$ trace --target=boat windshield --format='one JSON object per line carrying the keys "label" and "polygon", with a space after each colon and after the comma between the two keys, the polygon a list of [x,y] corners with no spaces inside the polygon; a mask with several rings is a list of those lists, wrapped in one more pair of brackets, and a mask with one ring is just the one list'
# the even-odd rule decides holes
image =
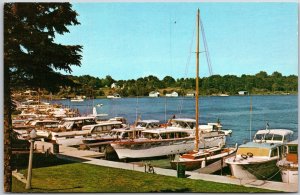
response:
{"label": "boat windshield", "polygon": [[254,138],[254,140],[263,140],[264,134],[256,134]]}
{"label": "boat windshield", "polygon": [[268,140],[272,140],[273,136],[273,134],[265,134],[265,138],[263,139]]}
{"label": "boat windshield", "polygon": [[138,122],[137,125],[137,127],[146,127],[147,125],[147,123],[142,122]]}
{"label": "boat windshield", "polygon": [[283,136],[282,135],[274,134],[273,139],[274,140],[278,141],[282,141],[283,140]]}
{"label": "boat windshield", "polygon": [[146,126],[146,128],[150,128],[148,129],[154,128],[158,128],[159,126],[159,124],[157,123],[148,123]]}
{"label": "boat windshield", "polygon": [[173,127],[178,127],[188,129],[193,129],[195,125],[193,125],[195,124],[191,122],[179,121],[172,121],[172,123],[171,123]]}
{"label": "boat windshield", "polygon": [[[254,141],[273,141],[271,140],[276,141],[281,141],[283,140],[283,136],[282,135],[274,134],[256,134],[254,138]],[[287,136],[286,139],[288,139]]]}

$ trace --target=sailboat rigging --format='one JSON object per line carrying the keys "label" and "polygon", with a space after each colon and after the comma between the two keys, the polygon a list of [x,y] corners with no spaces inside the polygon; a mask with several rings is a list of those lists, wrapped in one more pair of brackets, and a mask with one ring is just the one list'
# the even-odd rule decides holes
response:
{"label": "sailboat rigging", "polygon": [[196,53],[196,86],[195,101],[196,111],[195,113],[196,117],[196,122],[195,139],[195,146],[194,151],[198,152],[199,138],[199,25],[200,15],[200,11],[198,8],[197,13],[197,25],[196,23],[197,29],[197,36]]}
{"label": "sailboat rigging", "polygon": [[[179,160],[175,160],[171,161],[171,165],[173,169],[177,169],[179,163],[185,165],[188,170],[192,170],[204,167],[207,162],[214,162],[219,160],[227,156],[231,155],[235,152],[237,148],[230,148],[222,150],[222,149],[225,144],[225,136],[219,133],[221,132],[206,132],[201,129],[199,132],[199,88],[199,56],[200,52],[199,49],[200,45],[199,41],[200,33],[199,29],[200,23],[200,11],[198,8],[197,13],[197,21],[196,25],[197,29],[196,38],[196,80],[195,103],[195,122],[196,120],[195,128],[195,132],[194,151],[186,153],[180,156]],[[218,146],[212,147],[207,147],[205,137],[213,137],[211,136],[222,138],[222,141],[218,143]],[[199,150],[199,145],[200,137],[204,148]]]}

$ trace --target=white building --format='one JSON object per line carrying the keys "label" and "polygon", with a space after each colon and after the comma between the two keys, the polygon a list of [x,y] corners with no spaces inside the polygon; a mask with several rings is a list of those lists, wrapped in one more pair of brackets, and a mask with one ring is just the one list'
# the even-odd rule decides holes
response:
{"label": "white building", "polygon": [[173,92],[169,94],[170,93],[166,94],[166,97],[178,97],[178,93],[174,91],[175,92]]}
{"label": "white building", "polygon": [[111,86],[111,88],[119,88],[119,87],[116,83],[112,83]]}
{"label": "white building", "polygon": [[246,91],[239,91],[238,94],[241,95],[248,95],[248,92]]}
{"label": "white building", "polygon": [[195,96],[195,92],[189,92],[185,95],[188,97],[194,97]]}
{"label": "white building", "polygon": [[153,91],[149,93],[149,97],[159,97],[160,95],[160,93],[156,91]]}

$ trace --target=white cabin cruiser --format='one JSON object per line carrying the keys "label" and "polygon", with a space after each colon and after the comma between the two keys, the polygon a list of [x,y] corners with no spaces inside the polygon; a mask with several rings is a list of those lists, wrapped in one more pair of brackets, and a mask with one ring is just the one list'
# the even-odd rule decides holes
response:
{"label": "white cabin cruiser", "polygon": [[237,178],[250,179],[267,179],[273,176],[279,171],[278,167],[276,165],[277,161],[281,159],[283,155],[284,150],[284,146],[291,138],[293,131],[284,129],[266,129],[266,130],[258,130],[254,137],[253,142],[249,142],[245,144],[240,145],[235,156],[226,159],[225,161],[230,167],[232,175]]}
{"label": "white cabin cruiser", "polygon": [[160,123],[159,120],[138,120],[135,125],[136,126],[131,128],[133,128],[141,130],[151,129],[158,128],[160,127]]}
{"label": "white cabin cruiser", "polygon": [[99,137],[108,135],[112,129],[122,127],[122,123],[118,121],[106,121],[108,122],[103,122],[99,124],[87,125],[83,126],[81,130],[77,130],[60,132],[51,132],[51,139],[57,143],[57,144],[68,145],[78,145],[82,144],[84,139],[87,142],[92,142]]}
{"label": "white cabin cruiser", "polygon": [[181,153],[188,151],[192,149],[194,145],[194,137],[186,130],[169,130],[162,128],[159,129],[147,130],[142,131],[142,138],[133,139],[116,141],[112,142],[111,145],[114,149],[118,155],[119,159],[134,158],[146,158],[162,156]]}

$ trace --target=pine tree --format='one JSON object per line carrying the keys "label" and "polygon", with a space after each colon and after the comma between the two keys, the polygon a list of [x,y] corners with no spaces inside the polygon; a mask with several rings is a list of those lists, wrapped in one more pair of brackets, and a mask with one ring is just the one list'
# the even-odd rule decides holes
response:
{"label": "pine tree", "polygon": [[10,192],[12,180],[11,176],[12,172],[10,164],[11,158],[11,142],[12,132],[11,117],[12,107],[11,90],[14,89],[27,87],[36,88],[43,88],[51,91],[55,91],[62,85],[69,85],[73,82],[57,71],[62,70],[71,73],[71,65],[81,66],[81,57],[82,46],[78,45],[64,45],[53,42],[56,34],[62,34],[70,32],[67,27],[71,25],[77,25],[81,24],[77,20],[77,13],[73,10],[70,3],[5,3],[4,6],[4,188],[5,192]]}

